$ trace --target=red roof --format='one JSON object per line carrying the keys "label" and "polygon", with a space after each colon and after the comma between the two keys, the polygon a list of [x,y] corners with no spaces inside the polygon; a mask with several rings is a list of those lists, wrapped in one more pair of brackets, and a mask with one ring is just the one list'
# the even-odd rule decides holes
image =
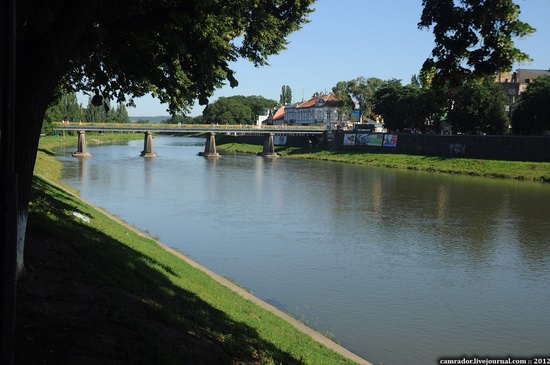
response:
{"label": "red roof", "polygon": [[284,119],[284,106],[278,109],[273,116],[273,120],[279,120]]}
{"label": "red roof", "polygon": [[329,106],[333,106],[335,107],[340,106],[341,101],[336,98],[335,94],[331,93],[330,94],[326,94],[315,96],[310,99],[309,100],[297,105],[297,108],[307,108],[315,106],[320,97],[325,103],[325,105]]}

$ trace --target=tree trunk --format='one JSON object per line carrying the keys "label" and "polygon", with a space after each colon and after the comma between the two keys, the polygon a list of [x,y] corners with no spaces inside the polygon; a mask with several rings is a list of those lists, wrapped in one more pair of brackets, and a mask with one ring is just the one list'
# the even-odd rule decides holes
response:
{"label": "tree trunk", "polygon": [[[22,62],[24,67],[17,68],[16,94],[17,107],[15,114],[16,129],[15,134],[15,171],[18,175],[19,181],[18,185],[17,246],[17,276],[21,274],[24,268],[23,261],[25,234],[33,173],[42,124],[47,107],[56,88],[56,84],[53,78],[48,80],[43,75],[48,72],[43,57],[41,62]],[[32,59],[39,59],[35,54]]]}
{"label": "tree trunk", "polygon": [[46,110],[62,78],[70,68],[70,62],[86,51],[79,46],[82,36],[93,18],[98,1],[66,2],[59,10],[49,27],[42,28],[43,23],[30,23],[25,27],[22,20],[18,19],[19,27],[23,30],[18,37],[17,49],[15,131],[15,171],[18,175],[18,217],[17,229],[18,237],[17,258],[18,276],[24,270],[23,259],[25,236],[33,173],[40,134]]}

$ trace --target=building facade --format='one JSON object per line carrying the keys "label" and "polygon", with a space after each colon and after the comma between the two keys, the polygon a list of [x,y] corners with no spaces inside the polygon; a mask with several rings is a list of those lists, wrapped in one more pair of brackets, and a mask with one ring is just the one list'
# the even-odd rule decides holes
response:
{"label": "building facade", "polygon": [[550,76],[550,70],[522,69],[518,69],[517,71],[512,73],[508,72],[499,73],[497,76],[497,81],[505,90],[507,97],[507,111],[510,117],[521,99],[521,94],[525,91],[529,84],[541,76]]}
{"label": "building facade", "polygon": [[304,125],[302,126],[321,125],[326,126],[329,128],[335,127],[339,120],[339,108],[344,105],[340,99],[339,101],[333,93],[315,96],[304,102],[284,107],[284,123],[290,125]]}

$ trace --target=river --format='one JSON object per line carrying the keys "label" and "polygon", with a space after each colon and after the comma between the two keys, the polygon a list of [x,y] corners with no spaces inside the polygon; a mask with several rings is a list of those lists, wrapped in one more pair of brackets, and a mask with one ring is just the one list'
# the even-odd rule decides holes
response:
{"label": "river", "polygon": [[144,142],[133,141],[123,146],[87,146],[92,158],[77,159],[70,156],[76,147],[67,148],[59,157],[63,164],[63,182],[81,191],[82,197],[146,231],[213,271],[238,283],[262,299],[291,314],[374,364],[436,364],[439,358],[471,356],[490,357],[529,357],[550,353],[550,184],[357,166],[337,163],[279,158],[268,159],[250,155],[226,155],[219,159],[205,159],[196,155],[204,149],[204,139],[183,137],[156,137],[153,143],[159,158],[145,159],[138,157]]}

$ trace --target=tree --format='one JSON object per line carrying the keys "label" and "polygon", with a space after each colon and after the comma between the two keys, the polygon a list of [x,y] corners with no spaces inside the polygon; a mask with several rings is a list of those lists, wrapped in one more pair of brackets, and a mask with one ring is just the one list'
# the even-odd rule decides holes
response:
{"label": "tree", "polygon": [[376,78],[372,78],[358,77],[358,78],[345,82],[338,82],[336,86],[332,89],[336,96],[342,100],[343,100],[344,104],[342,111],[343,113],[347,113],[355,109],[359,109],[361,113],[360,120],[362,115],[364,115],[368,118],[372,116],[372,110],[373,104],[372,100],[375,92],[384,84],[383,80]]}
{"label": "tree", "polygon": [[373,97],[374,106],[373,111],[383,117],[385,127],[391,130],[404,130],[406,129],[423,133],[427,131],[438,131],[440,126],[440,107],[431,89],[420,88],[417,81],[405,86],[402,85],[400,80],[393,79],[385,82],[385,84],[376,91]]}
{"label": "tree", "polygon": [[232,97],[220,97],[217,101],[208,105],[203,112],[203,116],[209,123],[224,124],[253,124],[254,119],[252,111],[249,107],[238,98]]}
{"label": "tree", "polygon": [[463,85],[459,90],[454,101],[453,107],[449,114],[449,122],[451,122],[454,132],[473,133],[501,134],[506,132],[509,124],[506,112],[506,96],[501,86],[496,83],[493,79],[489,78],[480,82],[472,80]]}
{"label": "tree", "polygon": [[112,117],[112,121],[115,123],[128,123],[130,122],[127,110],[125,104],[121,102],[119,102],[116,108],[113,112]]}
{"label": "tree", "polygon": [[256,116],[265,114],[267,110],[271,109],[277,105],[276,101],[267,99],[259,96],[246,96],[239,95],[228,97],[221,97],[216,101],[208,105],[203,112],[203,117],[208,123],[227,124],[255,124]]}
{"label": "tree", "polygon": [[52,103],[48,107],[45,114],[45,121],[52,122],[70,121],[71,122],[79,121],[81,118],[81,108],[78,103],[77,98],[75,93],[71,93],[61,92],[58,98]]}
{"label": "tree", "polygon": [[58,94],[59,94],[55,101],[50,104],[45,112],[44,121],[41,132],[50,135],[54,134],[53,123],[57,122],[66,121],[73,122],[82,120],[82,109],[77,100],[76,95],[77,94],[64,92],[59,90]]}
{"label": "tree", "polygon": [[86,122],[93,123],[105,123],[111,121],[110,114],[110,104],[107,100],[103,101],[100,105],[95,105],[92,97],[90,97],[86,109],[84,110],[84,114],[83,118]]}
{"label": "tree", "polygon": [[279,101],[280,104],[283,105],[291,104],[292,102],[292,92],[290,86],[286,85],[283,85],[282,88]]}
{"label": "tree", "polygon": [[340,109],[340,114],[342,115],[346,114],[350,115],[351,111],[355,109],[355,103],[352,98],[349,92],[348,87],[348,81],[340,81],[331,89],[338,99],[343,101],[343,105]]}
{"label": "tree", "polygon": [[515,48],[512,38],[525,36],[535,31],[530,25],[519,20],[520,8],[511,0],[423,0],[423,11],[418,25],[420,29],[433,27],[433,31],[435,38],[435,46],[430,57],[425,62],[422,68],[424,79],[427,75],[436,87],[452,86],[461,86],[464,81],[471,78],[483,78],[494,75],[500,71],[510,71],[514,62],[525,61],[529,59],[528,55]]}
{"label": "tree", "polygon": [[265,2],[233,0],[216,1],[186,0],[163,1],[125,0],[110,2],[76,0],[72,1],[38,2],[27,0],[19,0],[16,19],[17,41],[16,47],[15,118],[18,127],[15,131],[14,169],[18,176],[18,207],[17,211],[18,249],[18,273],[23,269],[22,255],[32,176],[40,132],[46,109],[53,99],[54,91],[61,86],[68,90],[81,90],[93,94],[93,104],[100,107],[107,99],[133,105],[133,98],[151,92],[162,102],[169,104],[171,113],[187,110],[197,98],[201,104],[206,104],[214,89],[228,81],[232,87],[238,84],[229,63],[245,57],[258,67],[267,64],[268,56],[279,53],[287,44],[286,37],[306,22],[313,0],[295,1],[280,0]]}
{"label": "tree", "polygon": [[[245,96],[240,96],[243,103],[247,105],[251,110],[255,119],[259,115],[266,115],[270,109],[271,110],[277,106],[277,101],[260,96],[251,96],[243,97]],[[291,100],[291,92],[289,87],[288,90],[288,95]]]}
{"label": "tree", "polygon": [[166,124],[193,124],[194,122],[193,117],[188,116],[179,114],[177,115],[173,115],[168,119],[161,121],[161,123]]}
{"label": "tree", "polygon": [[527,88],[521,95],[521,99],[518,106],[513,113],[512,118],[512,126],[515,133],[538,133],[550,130],[550,76],[540,76],[533,83],[529,84]]}
{"label": "tree", "polygon": [[449,114],[449,119],[455,132],[472,133],[502,134],[506,132],[509,124],[508,118],[505,111],[506,96],[504,90],[491,78],[482,81],[472,80],[464,84],[459,90],[454,101],[453,107]]}
{"label": "tree", "polygon": [[376,91],[373,98],[374,104],[374,112],[382,116],[384,120],[384,126],[389,130],[394,130],[394,131],[405,128],[404,119],[402,113],[400,112],[401,92],[403,87],[400,80],[392,79],[385,82],[385,84]]}

